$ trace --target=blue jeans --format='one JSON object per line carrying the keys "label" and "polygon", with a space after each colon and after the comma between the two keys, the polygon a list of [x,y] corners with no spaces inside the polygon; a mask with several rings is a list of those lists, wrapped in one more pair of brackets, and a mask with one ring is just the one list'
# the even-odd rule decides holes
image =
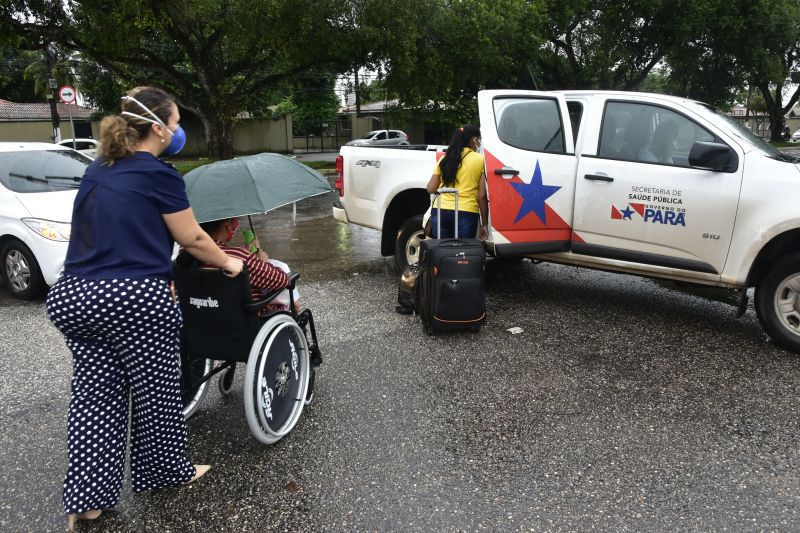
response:
{"label": "blue jeans", "polygon": [[[439,209],[434,207],[431,216],[431,232],[434,238],[451,238],[455,237],[455,213],[453,210],[441,209],[441,235],[437,236]],[[478,213],[458,211],[458,234],[460,238],[475,238],[477,233],[478,225],[480,217]]]}

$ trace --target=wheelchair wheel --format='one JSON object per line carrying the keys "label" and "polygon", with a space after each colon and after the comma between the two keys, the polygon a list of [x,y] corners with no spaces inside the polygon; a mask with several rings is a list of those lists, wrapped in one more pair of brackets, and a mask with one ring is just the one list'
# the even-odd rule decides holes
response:
{"label": "wheelchair wheel", "polygon": [[250,429],[256,439],[265,444],[273,444],[291,431],[297,422],[303,410],[309,383],[310,368],[308,343],[302,330],[290,316],[285,314],[278,314],[269,319],[261,328],[252,346],[246,368],[244,388],[245,412]]}
{"label": "wheelchair wheel", "polygon": [[209,359],[198,359],[190,360],[182,354],[181,360],[182,366],[181,371],[181,388],[183,411],[184,416],[187,420],[195,414],[207,392],[208,388],[208,380],[196,385],[202,377],[210,372],[213,366],[213,360]]}
{"label": "wheelchair wheel", "polygon": [[225,397],[229,396],[232,389],[234,376],[235,372],[235,365],[220,372],[217,383],[220,394]]}

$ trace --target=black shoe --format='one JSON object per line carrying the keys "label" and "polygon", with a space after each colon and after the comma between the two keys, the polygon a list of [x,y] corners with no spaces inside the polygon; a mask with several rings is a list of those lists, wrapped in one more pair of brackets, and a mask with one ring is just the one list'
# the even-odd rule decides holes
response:
{"label": "black shoe", "polygon": [[401,305],[397,305],[395,309],[397,313],[404,315],[409,315],[413,313],[413,308]]}

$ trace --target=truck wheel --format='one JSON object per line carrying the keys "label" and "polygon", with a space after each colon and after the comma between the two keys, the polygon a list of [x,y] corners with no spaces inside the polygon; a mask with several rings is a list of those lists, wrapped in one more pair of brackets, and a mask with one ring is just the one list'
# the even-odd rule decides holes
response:
{"label": "truck wheel", "polygon": [[772,267],[757,285],[755,295],[755,306],[758,317],[764,329],[775,344],[791,351],[800,353],[800,253],[794,253],[777,259]]}
{"label": "truck wheel", "polygon": [[410,264],[419,263],[420,242],[426,238],[422,226],[423,215],[414,215],[403,223],[398,230],[397,235],[395,253],[395,262],[398,268],[401,272]]}
{"label": "truck wheel", "polygon": [[4,246],[0,259],[2,266],[2,276],[14,296],[21,299],[29,300],[37,298],[43,293],[46,286],[39,266],[33,254],[28,247],[21,242],[13,239]]}

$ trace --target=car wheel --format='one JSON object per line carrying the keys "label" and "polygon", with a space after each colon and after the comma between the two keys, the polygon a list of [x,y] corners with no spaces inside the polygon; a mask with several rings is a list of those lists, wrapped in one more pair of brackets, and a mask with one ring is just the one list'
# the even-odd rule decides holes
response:
{"label": "car wheel", "polygon": [[419,262],[420,242],[426,238],[422,226],[423,215],[414,215],[403,223],[398,230],[396,241],[395,254],[395,262],[399,270],[402,271],[410,264],[414,264]]}
{"label": "car wheel", "polygon": [[775,344],[791,351],[800,353],[800,253],[794,253],[777,259],[772,267],[757,285],[755,293],[755,306],[758,317],[764,329]]}
{"label": "car wheel", "polygon": [[28,300],[37,298],[42,295],[46,286],[38,263],[30,249],[18,240],[12,240],[3,247],[2,254],[2,271],[4,280],[15,297]]}

